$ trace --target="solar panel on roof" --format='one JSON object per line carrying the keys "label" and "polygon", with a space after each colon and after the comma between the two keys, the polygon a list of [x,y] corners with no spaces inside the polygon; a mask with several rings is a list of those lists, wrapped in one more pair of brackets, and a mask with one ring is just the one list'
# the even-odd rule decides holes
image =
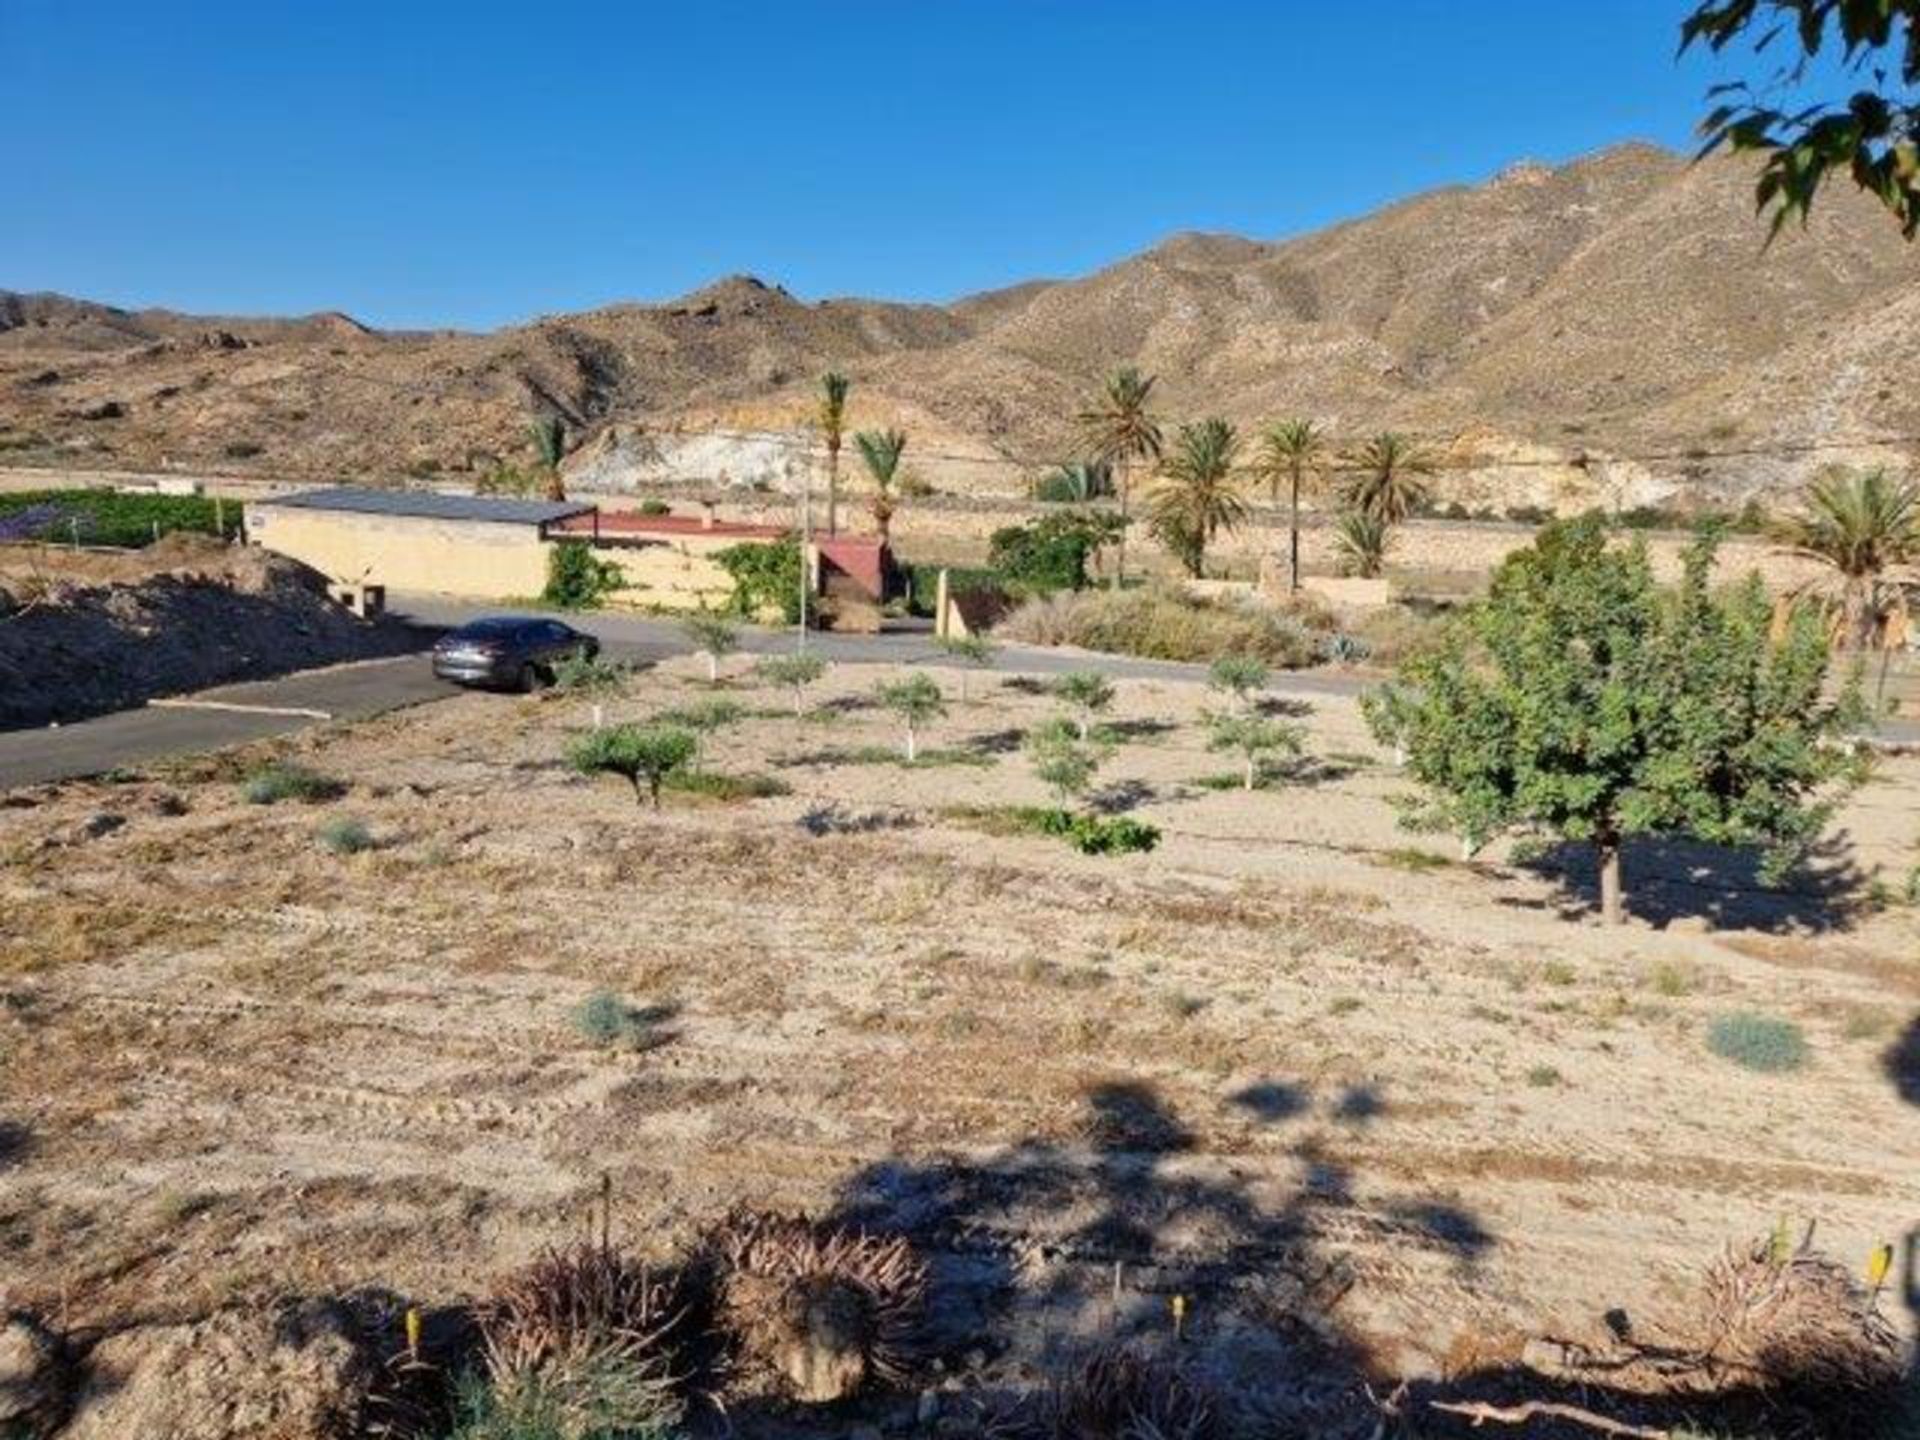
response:
{"label": "solar panel on roof", "polygon": [[544,524],[592,510],[590,505],[559,501],[538,501],[486,496],[449,495],[433,492],[377,489],[341,486],[302,492],[264,502],[273,505],[340,512],[531,525]]}

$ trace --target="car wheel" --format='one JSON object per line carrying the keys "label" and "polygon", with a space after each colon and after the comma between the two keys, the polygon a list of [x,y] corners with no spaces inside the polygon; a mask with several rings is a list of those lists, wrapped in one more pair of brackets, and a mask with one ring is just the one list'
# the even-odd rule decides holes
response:
{"label": "car wheel", "polygon": [[529,662],[521,667],[518,677],[518,689],[524,693],[531,693],[537,690],[540,684],[540,677],[538,668]]}

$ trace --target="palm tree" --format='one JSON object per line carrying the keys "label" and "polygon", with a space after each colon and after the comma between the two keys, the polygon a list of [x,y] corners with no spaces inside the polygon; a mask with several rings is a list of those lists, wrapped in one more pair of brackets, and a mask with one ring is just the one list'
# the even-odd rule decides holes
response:
{"label": "palm tree", "polygon": [[1389,540],[1390,522],[1361,510],[1348,509],[1342,512],[1336,523],[1335,541],[1343,573],[1361,578],[1377,578],[1381,573]]}
{"label": "palm tree", "polygon": [[545,492],[548,499],[554,501],[564,501],[566,497],[564,483],[558,467],[564,454],[564,424],[557,415],[537,418],[528,425],[545,479]]}
{"label": "palm tree", "polygon": [[875,485],[875,493],[868,505],[875,521],[880,543],[884,547],[890,543],[890,522],[895,509],[895,499],[891,489],[895,482],[901,457],[907,443],[907,436],[899,430],[890,429],[882,431],[863,431],[855,435],[855,443]]}
{"label": "palm tree", "polygon": [[1131,467],[1135,461],[1158,461],[1162,453],[1162,429],[1147,407],[1156,376],[1143,376],[1132,366],[1117,369],[1107,377],[1098,396],[1077,416],[1094,459],[1113,465],[1119,477],[1118,494],[1123,525],[1118,539],[1113,585],[1117,590],[1123,582],[1125,558],[1125,521],[1128,514]]}
{"label": "palm tree", "polygon": [[1430,491],[1422,477],[1433,473],[1435,462],[1406,436],[1392,432],[1383,432],[1366,443],[1354,458],[1360,472],[1348,485],[1346,499],[1350,508],[1395,525],[1428,499]]}
{"label": "palm tree", "polygon": [[839,462],[844,432],[846,406],[851,384],[848,378],[836,372],[829,371],[821,377],[821,392],[818,417],[828,453],[828,535],[837,533]]}
{"label": "palm tree", "polygon": [[1180,427],[1173,449],[1161,466],[1162,481],[1151,495],[1152,523],[1157,534],[1171,547],[1196,579],[1203,576],[1205,547],[1221,528],[1233,529],[1245,516],[1248,508],[1233,468],[1240,442],[1232,424],[1217,417]]}
{"label": "palm tree", "polygon": [[1304,479],[1321,462],[1326,446],[1324,436],[1311,419],[1290,419],[1270,425],[1262,434],[1259,469],[1268,482],[1271,499],[1277,503],[1279,484],[1283,477],[1290,481],[1289,552],[1289,590],[1298,592],[1300,582],[1299,531],[1300,498]]}
{"label": "palm tree", "polygon": [[1825,601],[1838,618],[1843,643],[1863,648],[1873,643],[1884,621],[1890,597],[1882,587],[1880,576],[1887,566],[1920,559],[1920,485],[1911,480],[1895,480],[1879,468],[1861,474],[1836,468],[1815,479],[1806,492],[1807,515],[1790,523],[1786,537],[1797,553],[1822,562],[1834,572],[1807,588],[1823,592]]}

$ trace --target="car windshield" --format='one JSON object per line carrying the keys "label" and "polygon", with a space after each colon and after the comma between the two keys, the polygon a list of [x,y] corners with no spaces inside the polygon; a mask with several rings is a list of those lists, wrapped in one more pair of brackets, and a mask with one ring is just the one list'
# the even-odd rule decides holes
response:
{"label": "car windshield", "polygon": [[449,638],[475,640],[489,639],[496,640],[517,638],[527,633],[541,622],[526,619],[507,617],[491,617],[473,621],[455,630]]}

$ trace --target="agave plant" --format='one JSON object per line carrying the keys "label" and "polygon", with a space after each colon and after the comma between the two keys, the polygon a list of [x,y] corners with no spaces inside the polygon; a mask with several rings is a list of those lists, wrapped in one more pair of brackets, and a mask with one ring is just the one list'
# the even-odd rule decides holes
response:
{"label": "agave plant", "polygon": [[1248,513],[1234,468],[1240,442],[1232,424],[1217,417],[1180,427],[1173,450],[1162,461],[1162,479],[1152,495],[1152,524],[1195,578],[1204,575],[1205,548],[1221,529],[1233,529]]}
{"label": "agave plant", "polygon": [[1808,588],[1829,610],[1845,643],[1862,648],[1873,643],[1885,622],[1894,597],[1881,578],[1888,566],[1920,559],[1920,485],[1910,480],[1895,481],[1881,468],[1862,473],[1834,470],[1816,479],[1807,491],[1807,514],[1790,525],[1785,536],[1797,553],[1820,562],[1829,572]]}
{"label": "agave plant", "polygon": [[770,1213],[738,1212],[710,1231],[702,1248],[717,1285],[716,1321],[733,1346],[735,1371],[771,1381],[801,1402],[823,1403],[846,1398],[871,1383],[901,1384],[911,1376],[919,1348],[929,1272],[924,1258],[903,1237],[884,1237]]}
{"label": "agave plant", "polygon": [[1223,1432],[1218,1411],[1206,1389],[1175,1364],[1119,1346],[1108,1346],[1093,1352],[1054,1383],[1046,1403],[1043,1431],[1062,1440],[1209,1440]]}
{"label": "agave plant", "polygon": [[1036,499],[1054,503],[1082,503],[1114,495],[1113,468],[1107,461],[1093,460],[1068,463],[1042,477],[1035,487]]}
{"label": "agave plant", "polygon": [[1346,488],[1347,507],[1389,524],[1397,524],[1428,500],[1431,491],[1424,478],[1435,470],[1434,460],[1408,437],[1394,432],[1383,432],[1367,442],[1354,457],[1357,472]]}
{"label": "agave plant", "polygon": [[[1148,407],[1156,376],[1142,375],[1135,367],[1123,367],[1109,374],[1100,391],[1077,418],[1093,457],[1114,467],[1118,480],[1119,507],[1123,521],[1129,512],[1131,467],[1137,462],[1158,462],[1162,453],[1163,438],[1160,426]],[[1124,523],[1117,544],[1113,584],[1116,589],[1123,583],[1125,564]]]}

